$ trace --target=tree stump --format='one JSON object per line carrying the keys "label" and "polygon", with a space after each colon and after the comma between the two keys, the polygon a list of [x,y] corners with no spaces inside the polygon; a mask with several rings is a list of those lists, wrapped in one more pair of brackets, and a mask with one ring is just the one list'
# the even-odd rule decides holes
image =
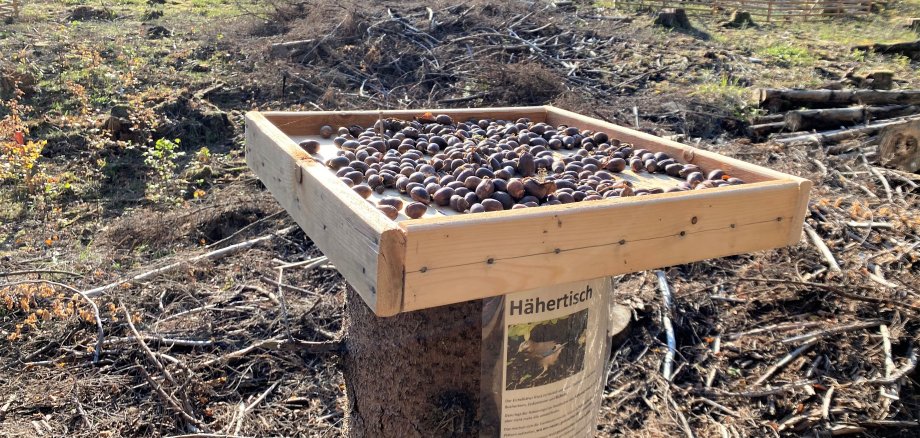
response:
{"label": "tree stump", "polygon": [[671,29],[679,29],[688,30],[693,29],[685,10],[681,8],[665,8],[660,11],[654,23],[655,25]]}
{"label": "tree stump", "polygon": [[911,18],[907,24],[907,28],[916,32],[920,32],[920,18]]}
{"label": "tree stump", "polygon": [[753,20],[750,12],[742,10],[733,10],[728,21],[722,23],[721,26],[725,28],[733,28],[756,27],[757,25]]}
{"label": "tree stump", "polygon": [[478,300],[406,313],[386,318],[377,317],[365,304],[357,292],[349,286],[346,293],[345,345],[344,372],[347,399],[346,418],[346,435],[354,438],[375,437],[454,437],[479,435],[482,358],[482,300]]}
{"label": "tree stump", "polygon": [[866,88],[878,90],[891,90],[893,85],[894,72],[881,70],[879,71],[874,71],[868,74],[864,80],[861,88]]}
{"label": "tree stump", "polygon": [[908,172],[917,172],[920,168],[920,123],[920,119],[909,122],[890,126],[883,129],[879,132],[879,155],[880,163],[884,166],[898,169]]}

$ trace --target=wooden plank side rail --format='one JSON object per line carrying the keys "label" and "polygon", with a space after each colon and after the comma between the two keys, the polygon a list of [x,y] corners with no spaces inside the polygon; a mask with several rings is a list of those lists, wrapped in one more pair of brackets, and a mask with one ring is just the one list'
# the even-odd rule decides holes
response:
{"label": "wooden plank side rail", "polygon": [[411,118],[429,110],[282,113],[248,113],[246,119],[246,161],[260,179],[379,317],[551,285],[790,245],[799,242],[812,182],[547,105],[542,107],[430,110],[434,114],[448,114],[457,121],[484,118],[515,120],[520,118],[605,132],[622,142],[666,153],[681,162],[697,164],[705,170],[719,168],[749,184],[714,189],[624,198],[470,215],[435,215],[413,220],[392,221],[342,183],[325,166],[300,149],[291,136],[314,136],[322,125],[368,127],[382,117]]}
{"label": "wooden plank side rail", "polygon": [[563,209],[536,209],[525,216],[517,211],[480,214],[473,218],[453,217],[425,219],[407,223],[406,287],[404,311],[453,303],[459,296],[465,300],[497,295],[513,289],[525,290],[552,284],[596,278],[783,246],[798,241],[802,224],[797,222],[801,186],[796,181],[759,182],[755,187],[744,187],[744,197],[732,189],[688,194],[665,194],[654,200],[632,198],[583,206],[569,204]]}
{"label": "wooden plank side rail", "polygon": [[246,161],[278,201],[376,312],[381,315],[394,315],[400,310],[403,277],[401,264],[405,247],[405,234],[403,230],[338,180],[322,163],[318,163],[296,145],[288,136],[259,113],[246,114]]}

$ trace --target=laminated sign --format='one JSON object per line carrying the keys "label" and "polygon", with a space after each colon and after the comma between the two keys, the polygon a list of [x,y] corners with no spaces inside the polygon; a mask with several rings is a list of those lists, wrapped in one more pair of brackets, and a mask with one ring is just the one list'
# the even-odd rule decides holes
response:
{"label": "laminated sign", "polygon": [[611,281],[607,278],[560,285],[487,299],[484,306],[483,323],[483,407],[482,436],[511,438],[518,437],[594,437],[596,429],[596,420],[603,391],[606,360],[609,356],[608,318]]}

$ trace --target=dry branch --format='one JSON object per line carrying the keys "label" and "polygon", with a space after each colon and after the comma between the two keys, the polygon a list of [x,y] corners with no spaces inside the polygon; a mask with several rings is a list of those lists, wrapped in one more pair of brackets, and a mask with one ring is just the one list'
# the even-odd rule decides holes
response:
{"label": "dry branch", "polygon": [[772,376],[778,370],[809,349],[817,343],[818,339],[815,338],[810,340],[795,350],[786,355],[786,356],[769,368],[754,382],[754,385],[760,385]]}
{"label": "dry branch", "polygon": [[804,226],[805,231],[812,241],[815,246],[829,264],[830,269],[834,272],[842,272],[841,268],[834,257],[828,246],[824,242],[813,228],[806,222]]}
{"label": "dry branch", "polygon": [[125,283],[146,281],[167,273],[174,271],[186,265],[207,261],[214,261],[237,253],[248,249],[258,244],[266,241],[277,235],[282,235],[294,230],[297,226],[292,226],[260,237],[236,244],[217,250],[195,256],[189,259],[174,263],[124,279],[99,287],[85,291],[84,294],[88,297],[93,297],[101,295]]}

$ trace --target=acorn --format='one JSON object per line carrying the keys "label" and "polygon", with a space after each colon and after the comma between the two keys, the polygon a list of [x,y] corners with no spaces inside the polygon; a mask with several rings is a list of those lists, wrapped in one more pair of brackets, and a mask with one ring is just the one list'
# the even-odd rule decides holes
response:
{"label": "acorn", "polygon": [[327,125],[323,125],[320,129],[320,136],[326,139],[331,138],[332,134],[333,136],[334,130],[331,126]]}
{"label": "acorn", "polygon": [[447,187],[442,187],[435,192],[432,197],[436,204],[440,206],[446,206],[450,204],[451,199],[455,194],[454,189]]}
{"label": "acorn", "polygon": [[333,170],[337,170],[348,165],[350,161],[347,157],[343,156],[338,156],[327,160],[326,165]]}
{"label": "acorn", "polygon": [[700,172],[692,172],[686,176],[686,181],[690,186],[691,188],[695,188],[699,184],[705,180],[704,175]]}
{"label": "acorn", "polygon": [[311,154],[315,154],[319,151],[320,147],[320,143],[316,140],[309,139],[303,141],[298,144],[306,152]]}
{"label": "acorn", "polygon": [[441,114],[436,116],[435,121],[440,124],[443,125],[452,125],[453,123],[452,119],[449,115]]}
{"label": "acorn", "polygon": [[626,169],[627,164],[625,160],[621,158],[611,158],[604,161],[603,166],[609,171],[617,173],[621,172]]}
{"label": "acorn", "polygon": [[430,203],[431,199],[430,195],[427,190],[423,187],[413,187],[415,188],[410,189],[409,194],[412,199],[417,202],[426,205]]}
{"label": "acorn", "polygon": [[427,210],[427,205],[419,202],[412,202],[405,207],[405,213],[409,218],[413,219],[417,219],[423,216]]}
{"label": "acorn", "polygon": [[722,179],[725,174],[724,170],[719,169],[715,169],[710,172],[709,173],[707,179],[712,180],[722,180]]}
{"label": "acorn", "polygon": [[481,213],[486,211],[483,205],[479,203],[475,203],[469,207],[469,212],[472,213]]}
{"label": "acorn", "polygon": [[678,177],[679,177],[680,173],[684,166],[682,164],[676,163],[672,163],[674,164],[669,164],[665,167],[665,171],[669,176]]}
{"label": "acorn", "polygon": [[701,170],[698,165],[690,164],[685,164],[681,170],[680,171],[679,176],[683,178],[685,178],[690,174],[696,172],[701,172]]}
{"label": "acorn", "polygon": [[644,168],[644,164],[642,160],[637,158],[631,160],[630,163],[631,170],[636,173],[638,173]]}
{"label": "acorn", "polygon": [[352,187],[352,189],[362,197],[366,199],[370,197],[373,191],[373,190],[370,186],[363,184],[359,184]]}
{"label": "acorn", "polygon": [[494,183],[490,178],[483,179],[476,187],[475,190],[476,195],[481,199],[485,199],[490,197],[495,191]]}
{"label": "acorn", "polygon": [[456,211],[462,213],[469,209],[470,205],[463,196],[457,195],[453,195],[450,200],[450,207]]}
{"label": "acorn", "polygon": [[518,161],[518,171],[525,177],[529,177],[535,175],[536,169],[536,164],[533,155],[528,152],[524,152],[520,157]]}
{"label": "acorn", "polygon": [[380,211],[387,217],[392,220],[396,220],[400,211],[394,207],[390,205],[378,205],[377,208]]}
{"label": "acorn", "polygon": [[403,208],[403,199],[396,197],[387,197],[379,200],[378,203],[380,205],[387,205],[392,206],[398,210]]}
{"label": "acorn", "polygon": [[508,181],[506,189],[509,194],[515,199],[520,199],[525,196],[525,190],[524,183],[519,179],[515,178]]}
{"label": "acorn", "polygon": [[483,199],[481,204],[486,211],[502,211],[504,208],[501,202],[497,200],[489,198],[490,199]]}
{"label": "acorn", "polygon": [[556,191],[556,184],[552,181],[539,182],[534,178],[529,178],[524,181],[524,189],[526,194],[533,196],[539,199],[542,199]]}

